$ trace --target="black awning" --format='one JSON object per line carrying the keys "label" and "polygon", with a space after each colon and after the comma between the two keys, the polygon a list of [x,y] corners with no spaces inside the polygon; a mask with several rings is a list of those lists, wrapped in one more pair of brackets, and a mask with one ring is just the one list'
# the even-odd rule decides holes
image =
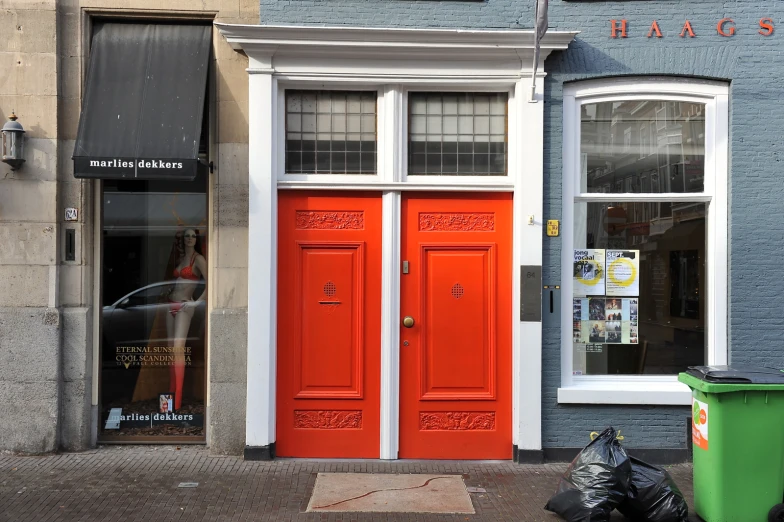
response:
{"label": "black awning", "polygon": [[211,26],[105,23],[97,26],[93,37],[85,93],[73,158],[75,178],[192,179],[196,176],[210,53]]}

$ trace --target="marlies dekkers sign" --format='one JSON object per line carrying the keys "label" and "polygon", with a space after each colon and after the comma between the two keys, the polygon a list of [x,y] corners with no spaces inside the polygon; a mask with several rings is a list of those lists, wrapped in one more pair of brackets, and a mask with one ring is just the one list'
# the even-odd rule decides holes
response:
{"label": "marlies dekkers sign", "polygon": [[194,178],[197,160],[181,159],[164,159],[112,158],[100,158],[74,157],[76,171],[92,177],[100,177],[109,174],[113,177],[151,179],[168,177],[183,178]]}
{"label": "marlies dekkers sign", "polygon": [[115,159],[113,160],[89,160],[90,166],[92,167],[111,168],[126,168],[137,167],[141,169],[146,168],[151,168],[155,169],[164,168],[172,168],[183,169],[183,163],[160,160],[127,160]]}
{"label": "marlies dekkers sign", "polygon": [[[707,27],[694,25],[687,19],[681,26],[674,28],[660,25],[657,20],[653,20],[644,26],[648,38],[654,37],[661,38],[665,37],[665,33],[682,38],[695,38],[701,35],[706,35],[715,33],[723,37],[733,37],[736,33],[736,24],[732,18],[721,18],[715,26]],[[627,19],[610,19],[610,38],[627,38],[632,31],[639,28],[632,28]],[[770,18],[764,17],[753,27],[759,35],[766,37],[774,34],[774,21]],[[645,34],[641,28],[638,34]]]}

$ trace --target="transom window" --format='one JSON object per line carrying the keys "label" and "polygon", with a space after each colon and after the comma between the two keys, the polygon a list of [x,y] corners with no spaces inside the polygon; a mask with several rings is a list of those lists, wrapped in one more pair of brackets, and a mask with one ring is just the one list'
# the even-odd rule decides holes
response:
{"label": "transom window", "polygon": [[588,162],[582,176],[587,192],[624,193],[670,192],[675,193],[698,193],[704,191],[705,122],[705,103],[658,100],[629,100],[614,102],[588,103],[581,105],[581,152]]}
{"label": "transom window", "polygon": [[507,175],[507,117],[508,93],[455,93],[411,92],[409,96],[409,175]]}
{"label": "transom window", "polygon": [[377,108],[375,91],[314,91],[286,90],[286,174],[376,174],[377,166]]}

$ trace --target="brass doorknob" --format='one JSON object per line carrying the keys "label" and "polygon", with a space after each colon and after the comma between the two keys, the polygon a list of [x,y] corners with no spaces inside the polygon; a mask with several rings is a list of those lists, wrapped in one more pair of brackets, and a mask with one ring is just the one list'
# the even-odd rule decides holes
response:
{"label": "brass doorknob", "polygon": [[412,316],[407,316],[403,318],[402,323],[404,327],[409,328],[413,327],[415,323],[415,322]]}

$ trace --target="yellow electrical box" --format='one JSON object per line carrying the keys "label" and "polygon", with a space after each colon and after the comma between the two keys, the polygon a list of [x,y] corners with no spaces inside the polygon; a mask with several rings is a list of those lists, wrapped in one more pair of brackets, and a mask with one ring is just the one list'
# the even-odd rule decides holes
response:
{"label": "yellow electrical box", "polygon": [[559,220],[547,220],[547,236],[551,237],[555,237],[559,235]]}

